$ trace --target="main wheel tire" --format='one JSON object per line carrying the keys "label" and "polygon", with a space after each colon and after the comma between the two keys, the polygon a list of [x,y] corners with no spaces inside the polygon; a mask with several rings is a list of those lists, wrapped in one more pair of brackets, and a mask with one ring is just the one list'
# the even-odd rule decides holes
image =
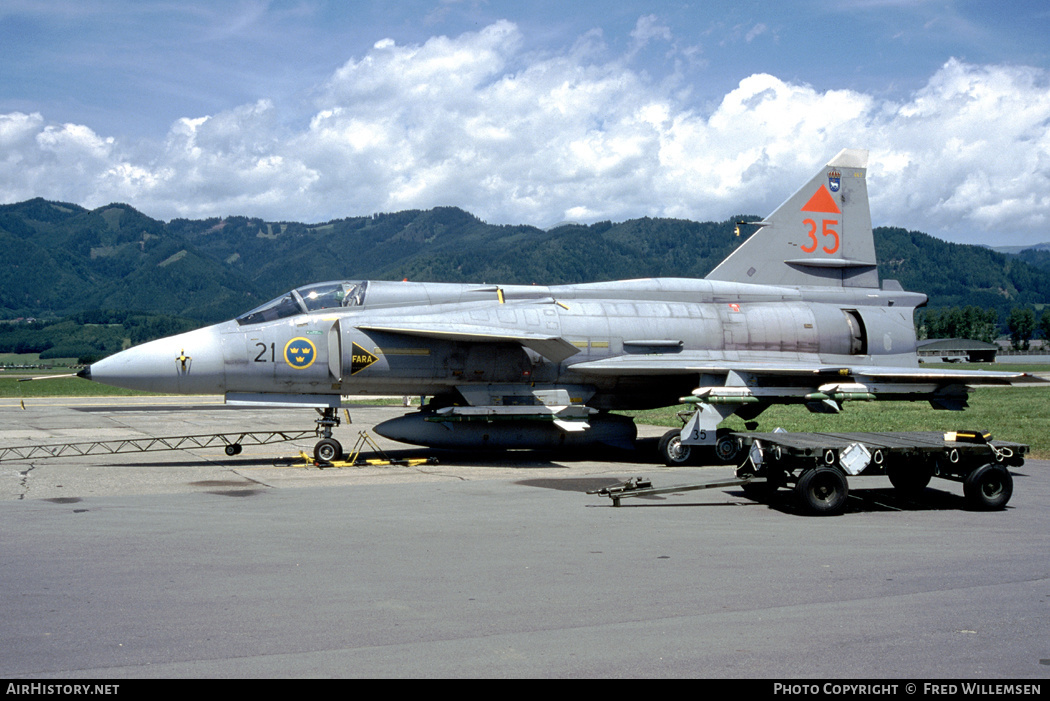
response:
{"label": "main wheel tire", "polygon": [[1012,495],[1013,483],[1011,474],[1004,466],[990,463],[978,468],[969,474],[964,481],[963,485],[965,498],[969,507],[976,510],[996,510],[1005,508]]}
{"label": "main wheel tire", "polygon": [[714,450],[714,454],[717,460],[723,464],[736,463],[742,452],[742,448],[738,439],[728,433],[723,433],[720,431],[716,439]]}
{"label": "main wheel tire", "polygon": [[343,454],[341,444],[334,439],[326,438],[321,440],[315,445],[314,454],[315,459],[319,462],[329,463],[341,458]]}
{"label": "main wheel tire", "polygon": [[659,455],[665,465],[670,467],[681,466],[689,464],[693,453],[691,446],[681,444],[680,430],[671,430],[664,434],[660,439],[658,443],[658,449]]}
{"label": "main wheel tire", "polygon": [[845,475],[836,468],[822,466],[805,471],[799,478],[795,486],[795,492],[803,508],[814,515],[835,515],[843,512],[848,496],[848,485]]}

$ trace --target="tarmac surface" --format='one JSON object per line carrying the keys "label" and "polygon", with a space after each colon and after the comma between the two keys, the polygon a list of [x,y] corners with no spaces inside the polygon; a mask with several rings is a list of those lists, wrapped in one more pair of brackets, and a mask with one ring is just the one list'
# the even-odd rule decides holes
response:
{"label": "tarmac surface", "polygon": [[[572,455],[514,452],[486,455],[408,449],[378,438],[392,457],[437,457],[437,465],[319,469],[289,460],[312,447],[315,439],[256,446],[229,458],[221,446],[178,451],[0,461],[0,679],[376,677],[670,677],[796,679],[1047,679],[1050,666],[1050,462],[1033,460],[1014,470],[1015,492],[1006,511],[983,513],[964,510],[961,485],[936,478],[919,501],[901,500],[883,478],[852,478],[849,508],[841,517],[801,516],[787,493],[770,503],[755,503],[735,487],[625,500],[620,508],[585,491],[640,475],[663,487],[732,476],[732,468],[666,468],[655,461],[654,442],[665,428],[640,427],[642,451]],[[0,447],[140,437],[313,428],[314,411],[225,408],[219,398],[90,399],[0,400]],[[350,449],[360,431],[406,410],[400,407],[360,407],[335,435]]]}

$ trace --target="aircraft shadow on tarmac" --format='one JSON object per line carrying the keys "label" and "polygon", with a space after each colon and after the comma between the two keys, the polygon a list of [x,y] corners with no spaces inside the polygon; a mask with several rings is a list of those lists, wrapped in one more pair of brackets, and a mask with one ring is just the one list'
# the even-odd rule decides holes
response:
{"label": "aircraft shadow on tarmac", "polygon": [[[525,470],[566,467],[565,463],[584,462],[599,462],[609,464],[650,464],[656,467],[664,467],[655,451],[655,440],[642,439],[634,451],[609,447],[566,450],[462,450],[411,448],[385,450],[381,453],[362,451],[357,459],[388,459],[395,462],[434,458],[438,466],[511,468]],[[303,457],[305,451],[295,447],[287,447],[281,457],[256,457],[236,456],[190,457],[180,460],[135,461],[135,466],[146,468],[235,467],[300,467],[317,471],[354,470],[353,466],[321,466],[306,463]],[[127,467],[127,463],[122,461],[111,466]],[[608,480],[599,478],[603,486]],[[381,464],[368,467],[383,467]]]}
{"label": "aircraft shadow on tarmac", "polygon": [[[394,460],[409,460],[436,456],[438,466],[513,468],[524,470],[565,467],[565,463],[581,461],[631,465],[652,464],[656,471],[652,477],[659,482],[659,473],[664,467],[650,444],[656,440],[642,439],[634,451],[611,448],[566,451],[478,451],[440,450],[416,448],[385,451],[382,456],[374,453],[362,453],[361,458],[385,457]],[[964,496],[939,489],[938,480],[917,496],[904,495],[891,487],[864,487],[864,478],[857,478],[850,486],[849,496],[843,514],[907,511],[911,512],[963,510],[967,508]],[[790,489],[780,489],[770,497],[754,499],[739,488],[715,490],[742,500],[729,502],[703,498],[702,492],[641,496],[623,501],[620,508],[742,506],[761,506],[790,515],[807,515]],[[595,477],[539,478],[517,480],[515,484],[531,487],[585,493],[624,481],[624,477],[608,475]],[[264,467],[279,464],[294,466],[291,458],[248,458],[237,456],[218,460],[210,459],[138,463],[141,467],[194,467],[227,465]],[[207,480],[192,483],[192,486],[216,488],[209,493],[238,497],[250,496],[267,491],[251,483]],[[319,467],[302,463],[301,467],[320,471],[357,469],[353,467]],[[1011,470],[1012,477],[1024,479],[1026,474]],[[703,468],[697,468],[697,482],[703,481]],[[591,506],[613,506],[596,500]],[[675,482],[682,482],[681,472],[677,472]],[[676,484],[668,476],[666,487]]]}
{"label": "aircraft shadow on tarmac", "polygon": [[[169,460],[165,461],[135,462],[133,466],[144,468],[192,468],[215,467],[271,467],[277,462],[285,461],[290,458],[275,458],[271,457],[259,458],[229,457],[224,456],[220,458],[199,458],[173,461]],[[129,467],[125,461],[120,463],[112,463],[110,467]]]}
{"label": "aircraft shadow on tarmac", "polygon": [[[961,496],[929,487],[918,497],[902,496],[893,488],[861,488],[850,489],[846,505],[842,515],[900,511],[918,512],[925,511],[965,510],[965,499]],[[790,490],[782,490],[773,497],[762,502],[772,509],[787,514],[809,516],[799,505]],[[737,492],[741,498],[745,496],[743,492]]]}
{"label": "aircraft shadow on tarmac", "polygon": [[593,446],[545,450],[541,449],[504,449],[484,450],[475,448],[467,449],[433,449],[421,448],[384,451],[392,459],[411,459],[423,457],[435,457],[439,464],[467,467],[536,468],[557,468],[565,463],[588,462],[599,462],[609,464],[649,464],[663,467],[656,448],[658,439],[637,439],[634,449],[626,449],[609,446]]}

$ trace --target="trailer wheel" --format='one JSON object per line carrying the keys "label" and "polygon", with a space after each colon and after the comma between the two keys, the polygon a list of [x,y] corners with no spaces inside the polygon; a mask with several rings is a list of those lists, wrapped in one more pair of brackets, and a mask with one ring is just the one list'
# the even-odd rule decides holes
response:
{"label": "trailer wheel", "polygon": [[848,495],[848,483],[843,473],[832,467],[821,466],[806,471],[798,479],[794,488],[796,495],[804,509],[815,515],[835,515],[841,513],[844,509]]}
{"label": "trailer wheel", "polygon": [[969,507],[976,510],[996,510],[1005,508],[1012,495],[1013,483],[1011,474],[1005,467],[993,463],[989,463],[977,468],[966,477],[963,484],[965,497]]}
{"label": "trailer wheel", "polygon": [[742,490],[747,497],[756,501],[762,502],[770,500],[774,498],[778,490],[784,483],[784,475],[783,470],[768,468],[765,473],[766,481],[758,483],[749,483],[742,486]]}
{"label": "trailer wheel", "polygon": [[224,449],[226,456],[234,456],[238,455],[242,452],[242,448],[240,444],[235,443],[231,444],[227,444]]}
{"label": "trailer wheel", "polygon": [[911,497],[915,497],[921,494],[929,484],[933,475],[933,466],[927,462],[917,462],[910,464],[903,464],[899,462],[891,462],[886,464],[886,474],[894,488],[901,494]]}
{"label": "trailer wheel", "polygon": [[658,443],[658,452],[660,457],[666,466],[674,467],[689,464],[692,454],[691,446],[681,444],[680,430],[671,430],[664,434],[660,439]]}

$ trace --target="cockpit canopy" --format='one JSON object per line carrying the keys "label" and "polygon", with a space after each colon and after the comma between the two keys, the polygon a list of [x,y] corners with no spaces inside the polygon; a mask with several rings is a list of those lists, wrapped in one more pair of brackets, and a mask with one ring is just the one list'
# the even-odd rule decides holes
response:
{"label": "cockpit canopy", "polygon": [[348,281],[336,281],[319,283],[300,287],[270,301],[240,316],[235,320],[241,325],[246,325],[272,321],[292,316],[330,308],[342,308],[363,306],[368,283],[364,281],[360,282]]}

